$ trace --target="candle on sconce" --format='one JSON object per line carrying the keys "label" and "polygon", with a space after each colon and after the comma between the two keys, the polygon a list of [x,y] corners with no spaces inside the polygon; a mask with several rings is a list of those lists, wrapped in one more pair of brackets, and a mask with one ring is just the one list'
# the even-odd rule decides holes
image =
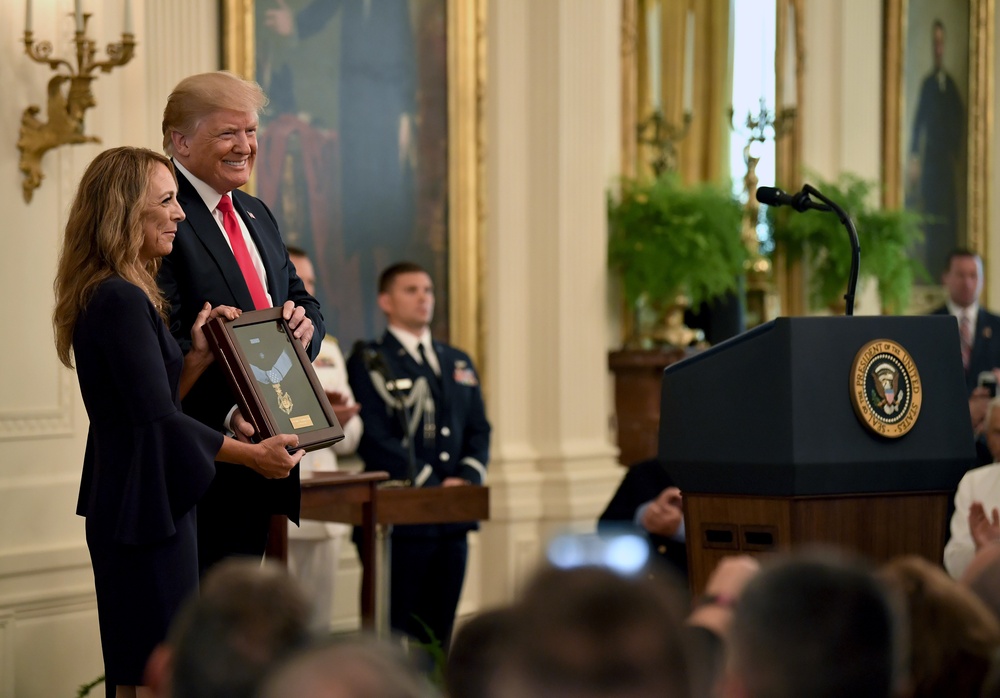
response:
{"label": "candle on sconce", "polygon": [[32,13],[32,0],[26,0],[25,21],[25,33],[31,33],[33,30],[32,26],[33,22]]}
{"label": "candle on sconce", "polygon": [[134,25],[131,0],[125,0],[124,11],[124,29],[123,33],[126,34],[134,35]]}
{"label": "candle on sconce", "polygon": [[786,28],[784,71],[784,80],[782,106],[786,109],[797,107],[797,63],[796,40],[796,19],[794,2],[789,2],[787,6],[786,21]]}
{"label": "candle on sconce", "polygon": [[75,0],[75,12],[76,32],[83,33],[85,29],[83,11],[82,4],[82,0]]}
{"label": "candle on sconce", "polygon": [[695,15],[693,9],[688,9],[685,28],[683,90],[683,109],[685,114],[691,114],[693,110],[694,69],[695,55],[694,51],[695,43]]}

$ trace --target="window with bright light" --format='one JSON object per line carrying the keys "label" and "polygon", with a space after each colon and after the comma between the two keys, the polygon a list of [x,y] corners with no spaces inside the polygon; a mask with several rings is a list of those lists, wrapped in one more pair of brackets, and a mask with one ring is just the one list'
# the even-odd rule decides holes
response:
{"label": "window with bright light", "polygon": [[[730,138],[730,169],[734,194],[745,204],[747,197],[744,180],[748,170],[745,151],[751,136],[747,123],[748,114],[758,119],[764,109],[773,117],[776,110],[775,95],[776,0],[731,0],[731,25],[733,29],[733,74],[731,102],[733,110],[733,127]],[[751,155],[760,158],[755,170],[759,186],[774,186],[776,167],[774,132],[773,128],[765,130],[766,141],[751,143]],[[767,254],[773,249],[773,241],[765,216],[765,207],[761,207],[757,230],[762,253]]]}

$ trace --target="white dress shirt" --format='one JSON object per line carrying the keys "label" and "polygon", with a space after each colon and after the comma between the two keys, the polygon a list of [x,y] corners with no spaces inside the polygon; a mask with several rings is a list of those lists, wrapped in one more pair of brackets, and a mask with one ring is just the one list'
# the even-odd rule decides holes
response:
{"label": "white dress shirt", "polygon": [[[223,196],[232,196],[228,193],[224,195],[219,193],[212,187],[192,174],[180,163],[174,160],[174,167],[186,177],[202,199],[215,220],[228,246],[232,251],[232,246],[228,235],[225,231],[222,214],[218,209],[218,205]],[[266,271],[260,254],[241,215],[236,210],[234,204],[234,212],[255,269],[262,283],[269,304],[273,306],[273,300],[269,291]]]}
{"label": "white dress shirt", "polygon": [[978,317],[979,307],[978,301],[966,308],[962,308],[958,306],[949,299],[946,302],[946,306],[950,314],[955,317],[960,322],[963,316],[967,317],[970,323],[971,333],[974,339],[975,331]]}
{"label": "white dress shirt", "polygon": [[387,330],[392,333],[411,357],[419,364],[423,363],[417,345],[423,345],[428,364],[436,375],[441,376],[440,364],[433,348],[431,333],[429,329],[425,328],[419,337],[407,331],[390,325]]}

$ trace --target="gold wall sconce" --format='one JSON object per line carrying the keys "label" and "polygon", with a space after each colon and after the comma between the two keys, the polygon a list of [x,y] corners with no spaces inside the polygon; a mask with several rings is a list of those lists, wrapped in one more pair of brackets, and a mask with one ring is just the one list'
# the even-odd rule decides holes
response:
{"label": "gold wall sconce", "polygon": [[47,121],[39,120],[40,106],[30,105],[23,112],[17,146],[21,154],[19,168],[24,177],[22,188],[25,202],[30,202],[35,189],[39,187],[44,176],[41,170],[41,157],[50,149],[66,144],[99,143],[100,138],[84,134],[84,113],[96,105],[91,86],[96,69],[109,74],[113,68],[124,65],[132,59],[135,46],[131,0],[125,0],[125,19],[122,40],[117,43],[109,43],[106,48],[107,60],[96,61],[96,42],[87,36],[87,24],[91,15],[82,11],[82,0],[75,0],[75,29],[76,67],[67,59],[53,57],[53,47],[50,41],[35,42],[32,27],[32,0],[26,0],[26,17],[24,35],[25,52],[35,62],[46,64],[58,73],[48,81],[46,112]]}

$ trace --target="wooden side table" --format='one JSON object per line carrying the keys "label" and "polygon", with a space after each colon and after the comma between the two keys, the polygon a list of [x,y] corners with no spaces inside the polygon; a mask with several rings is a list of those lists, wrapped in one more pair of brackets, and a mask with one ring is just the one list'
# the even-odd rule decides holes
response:
{"label": "wooden side table", "polygon": [[[317,472],[308,477],[303,477],[301,483],[301,519],[308,519],[351,523],[362,526],[362,553],[368,553],[371,559],[376,559],[377,483],[388,479],[388,474],[381,471],[352,474],[343,472]],[[376,564],[363,569],[361,588],[361,617],[363,627],[370,629],[376,626]],[[272,517],[266,555],[287,564],[288,536],[288,518],[283,515]]]}
{"label": "wooden side table", "polygon": [[688,356],[686,349],[673,348],[669,349],[634,350],[625,349],[609,353],[609,367],[615,376],[615,402],[618,444],[620,451],[619,462],[627,466],[656,456],[658,452],[658,439],[662,375],[664,368]]}

